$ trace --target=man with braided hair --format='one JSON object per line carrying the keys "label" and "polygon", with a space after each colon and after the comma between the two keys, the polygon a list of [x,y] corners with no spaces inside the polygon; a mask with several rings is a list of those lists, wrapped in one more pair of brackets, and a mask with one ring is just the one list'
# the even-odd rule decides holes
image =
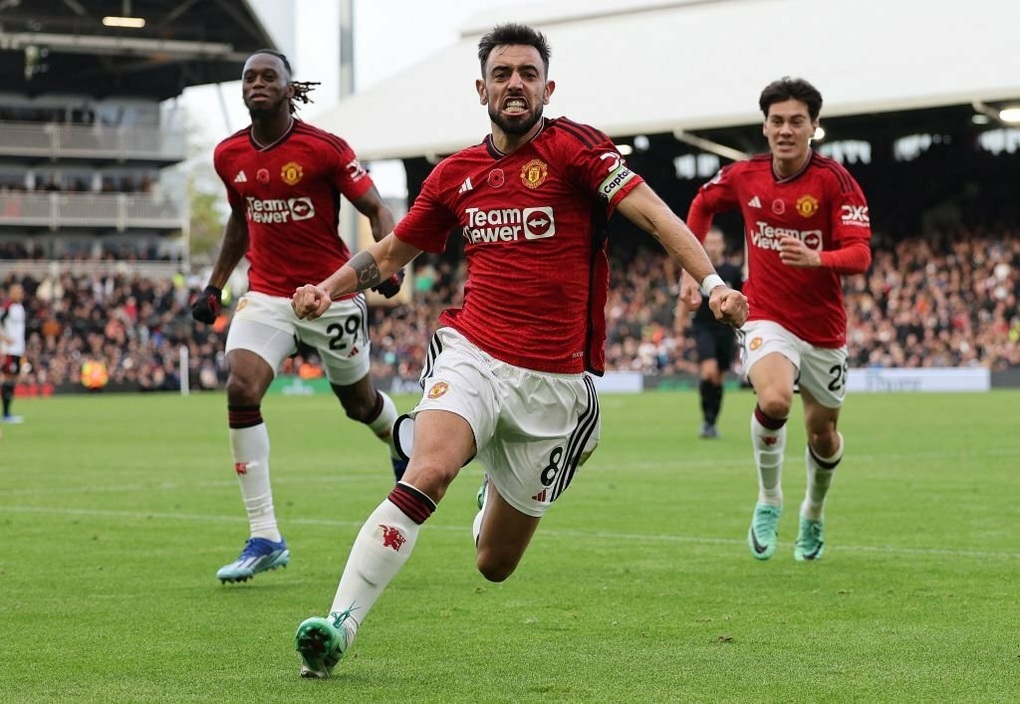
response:
{"label": "man with braided hair", "polygon": [[[211,325],[220,313],[222,288],[243,256],[248,258],[249,291],[239,300],[226,340],[229,375],[227,383],[228,422],[233,461],[250,525],[250,535],[238,559],[216,572],[221,582],[243,582],[259,573],[289,564],[290,551],[277,526],[270,483],[268,434],[259,406],[279,366],[303,344],[315,349],[324,363],[328,379],[347,416],[368,426],[390,449],[394,474],[399,480],[406,465],[394,448],[390,432],[398,414],[392,399],[375,388],[369,376],[370,358],[366,301],[362,293],[340,297],[326,316],[314,321],[296,320],[289,301],[297,285],[323,278],[350,259],[350,251],[338,234],[340,194],[370,220],[372,236],[378,241],[393,229],[394,219],[351,147],[341,138],[295,119],[296,101],[307,103],[314,84],[294,82],[290,65],[284,54],[262,49],[248,57],[242,72],[242,94],[253,123],[222,141],[214,151],[214,166],[225,186],[231,208],[219,252],[206,288],[191,306],[194,319]],[[377,284],[375,290],[390,298],[400,290],[402,271]]]}

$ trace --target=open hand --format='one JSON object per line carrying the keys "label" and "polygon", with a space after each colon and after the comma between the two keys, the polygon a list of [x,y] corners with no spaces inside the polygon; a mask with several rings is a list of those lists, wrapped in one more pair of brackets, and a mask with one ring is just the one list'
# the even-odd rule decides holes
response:
{"label": "open hand", "polygon": [[796,237],[790,236],[785,236],[780,239],[780,249],[779,253],[782,263],[788,266],[800,268],[816,267],[821,265],[821,257],[818,251],[808,248],[802,240]]}

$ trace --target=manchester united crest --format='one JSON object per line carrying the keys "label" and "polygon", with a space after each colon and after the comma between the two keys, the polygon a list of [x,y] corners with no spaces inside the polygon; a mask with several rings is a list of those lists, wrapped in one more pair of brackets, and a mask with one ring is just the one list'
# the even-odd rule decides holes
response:
{"label": "manchester united crest", "polygon": [[800,215],[805,218],[810,217],[816,213],[819,207],[819,200],[810,194],[807,194],[800,197],[796,202],[795,208]]}
{"label": "manchester united crest", "polygon": [[296,162],[292,161],[283,165],[281,172],[281,179],[288,185],[292,186],[298,183],[303,178],[303,167]]}
{"label": "manchester united crest", "polygon": [[749,348],[751,351],[755,351],[759,349],[763,343],[763,339],[760,337],[755,337],[750,341]]}
{"label": "manchester united crest", "polygon": [[434,384],[429,390],[427,394],[428,398],[435,399],[444,395],[448,391],[449,385],[445,382],[441,381]]}
{"label": "manchester united crest", "polygon": [[533,159],[525,164],[521,170],[521,179],[525,186],[532,189],[536,189],[544,183],[548,176],[548,165],[540,159]]}

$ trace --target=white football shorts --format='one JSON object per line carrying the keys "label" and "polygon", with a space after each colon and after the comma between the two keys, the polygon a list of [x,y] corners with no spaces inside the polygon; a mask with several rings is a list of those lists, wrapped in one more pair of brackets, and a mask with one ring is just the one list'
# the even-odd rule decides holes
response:
{"label": "white football shorts", "polygon": [[284,360],[296,352],[298,340],[317,350],[326,370],[326,375],[331,383],[344,386],[354,384],[368,374],[370,367],[370,342],[367,326],[367,305],[362,294],[349,299],[334,302],[321,318],[311,321],[298,319],[291,306],[291,299],[249,291],[239,300],[229,328],[225,350],[243,349],[253,352],[265,360],[276,373]]}
{"label": "white football shorts", "polygon": [[766,355],[775,352],[789,359],[797,369],[796,385],[808,391],[822,406],[833,409],[842,407],[845,398],[848,364],[847,346],[836,348],[824,348],[811,345],[792,333],[775,321],[757,320],[745,324],[738,332],[744,370],[747,375],[755,363]]}
{"label": "white football shorts", "polygon": [[601,420],[599,404],[593,381],[588,374],[557,374],[534,371],[502,362],[481,350],[452,328],[444,327],[434,333],[421,377],[423,396],[409,416],[425,410],[445,410],[462,416],[472,427],[477,448],[476,459],[483,465],[491,482],[510,505],[528,516],[541,517],[552,503],[568,488],[578,469],[594,451],[600,439]]}

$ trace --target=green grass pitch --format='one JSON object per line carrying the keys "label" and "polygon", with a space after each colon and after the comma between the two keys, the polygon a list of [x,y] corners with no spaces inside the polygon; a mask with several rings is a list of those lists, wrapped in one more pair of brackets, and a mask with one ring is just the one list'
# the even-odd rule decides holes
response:
{"label": "green grass pitch", "polygon": [[[804,484],[803,433],[799,406],[790,421],[779,551],[765,564],[751,559],[744,540],[757,490],[747,434],[752,394],[734,390],[725,397],[719,441],[698,440],[697,395],[691,392],[603,395],[602,445],[545,519],[517,573],[503,584],[488,584],[475,570],[470,528],[481,470],[469,464],[424,529],[408,565],[379,600],[332,680],[300,680],[293,638],[298,622],[328,609],[351,540],[393,484],[386,452],[366,430],[346,419],[332,397],[267,397],[262,409],[270,429],[276,512],[292,551],[292,564],[242,585],[220,585],[215,570],[235,557],[248,533],[229,453],[223,395],[74,397],[16,402],[27,423],[3,428],[0,451],[0,702],[1016,702],[1020,691],[1020,393],[851,395],[840,421],[848,446],[827,505],[827,553],[820,563],[796,563],[791,555]],[[399,397],[403,410],[416,399]]]}

